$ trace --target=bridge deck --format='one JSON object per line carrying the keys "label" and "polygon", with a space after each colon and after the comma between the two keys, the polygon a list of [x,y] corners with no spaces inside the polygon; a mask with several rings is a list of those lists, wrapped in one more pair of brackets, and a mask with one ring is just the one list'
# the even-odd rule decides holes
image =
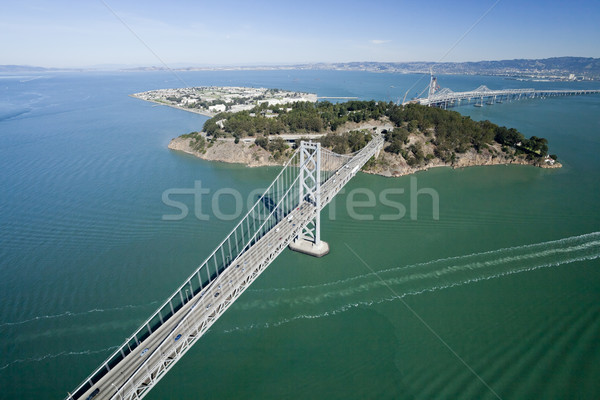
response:
{"label": "bridge deck", "polygon": [[540,90],[525,88],[527,89],[514,89],[490,90],[486,88],[486,90],[478,90],[462,92],[455,92],[449,91],[445,93],[435,94],[428,98],[418,99],[418,102],[423,105],[442,106],[450,106],[457,102],[476,100],[480,100],[492,98],[500,100],[502,99],[509,100],[514,99],[542,97],[581,95],[594,94],[600,93],[600,90],[571,89],[561,90]]}
{"label": "bridge deck", "polygon": [[[93,395],[94,400],[105,399],[140,399],[191,347],[264,270],[320,211],[311,203],[304,201],[236,259],[217,278],[195,295],[147,338],[133,351],[126,356],[89,389],[76,398],[88,399]],[[379,135],[321,186],[321,204],[323,208],[374,154],[382,147],[383,139]]]}

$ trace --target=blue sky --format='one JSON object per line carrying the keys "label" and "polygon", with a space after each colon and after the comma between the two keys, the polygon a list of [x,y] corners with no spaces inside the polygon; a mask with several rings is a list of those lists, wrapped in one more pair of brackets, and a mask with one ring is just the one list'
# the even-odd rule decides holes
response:
{"label": "blue sky", "polygon": [[[52,67],[77,67],[107,64],[134,65],[161,65],[156,55],[169,65],[289,64],[311,62],[382,61],[439,61],[462,35],[494,4],[497,0],[461,1],[314,1],[310,0],[296,1],[156,1],[104,0],[125,23],[127,27],[99,0],[65,1],[21,1],[3,3],[0,18],[0,64],[22,64]],[[442,61],[467,61],[564,56],[600,57],[600,1],[551,1],[501,0]],[[152,50],[143,45],[136,35]]]}

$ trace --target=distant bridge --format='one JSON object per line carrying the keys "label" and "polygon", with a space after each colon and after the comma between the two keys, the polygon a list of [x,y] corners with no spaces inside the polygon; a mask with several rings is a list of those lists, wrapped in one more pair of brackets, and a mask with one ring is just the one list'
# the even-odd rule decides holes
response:
{"label": "distant bridge", "polygon": [[440,89],[437,83],[437,78],[431,73],[430,83],[426,89],[429,95],[425,98],[418,98],[402,104],[417,103],[423,105],[445,108],[469,104],[473,104],[478,107],[517,100],[536,98],[544,98],[554,96],[565,96],[595,94],[600,93],[600,89],[585,90],[581,89],[547,90],[540,90],[531,88],[492,90],[483,85],[472,91],[459,92],[455,92],[447,88]]}
{"label": "distant bridge", "polygon": [[66,399],[141,399],[147,394],[267,267],[286,247],[315,256],[325,255],[329,250],[328,244],[320,240],[320,212],[370,158],[378,154],[385,142],[380,132],[375,132],[374,137],[361,151],[348,155],[341,155],[321,148],[320,144],[304,141],[266,191],[225,239],[151,317],[69,395]]}

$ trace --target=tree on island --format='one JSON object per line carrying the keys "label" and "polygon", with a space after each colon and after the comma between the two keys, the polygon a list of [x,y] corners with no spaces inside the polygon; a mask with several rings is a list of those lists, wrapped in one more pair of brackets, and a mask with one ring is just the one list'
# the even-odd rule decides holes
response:
{"label": "tree on island", "polygon": [[[437,157],[446,163],[453,163],[458,155],[472,149],[478,152],[489,150],[496,142],[501,145],[504,152],[512,151],[515,155],[526,153],[531,159],[540,159],[546,156],[548,151],[547,139],[533,136],[528,140],[516,129],[499,126],[488,121],[476,121],[457,112],[417,104],[397,105],[392,102],[360,101],[353,100],[344,103],[318,102],[297,102],[286,106],[276,105],[270,106],[265,102],[248,111],[220,113],[204,123],[204,130],[208,136],[215,138],[228,136],[238,138],[249,136],[256,136],[256,144],[272,152],[283,153],[280,142],[269,141],[269,137],[285,132],[294,133],[328,133],[320,140],[323,145],[338,153],[354,152],[365,146],[370,138],[363,132],[351,132],[335,134],[339,127],[349,122],[359,122],[382,119],[385,115],[396,127],[385,134],[385,152],[402,155],[411,165],[419,165],[433,157]],[[409,137],[422,134],[433,149],[433,154],[425,154],[425,150],[420,146],[409,144]]]}

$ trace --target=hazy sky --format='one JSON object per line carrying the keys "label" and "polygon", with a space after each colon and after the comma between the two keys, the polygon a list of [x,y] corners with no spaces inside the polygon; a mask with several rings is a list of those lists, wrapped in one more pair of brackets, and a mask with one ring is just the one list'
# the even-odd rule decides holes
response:
{"label": "hazy sky", "polygon": [[[0,64],[22,64],[52,67],[72,67],[104,64],[161,65],[154,53],[169,65],[204,65],[365,61],[439,61],[462,36],[497,0],[455,1],[331,1],[325,0],[229,1],[225,0],[191,1],[68,0],[38,1],[20,0],[4,2],[0,16]],[[600,1],[501,0],[442,61],[467,61],[564,56],[600,57]],[[105,4],[109,6],[124,22],[120,21]],[[152,50],[143,45],[136,35]]]}

